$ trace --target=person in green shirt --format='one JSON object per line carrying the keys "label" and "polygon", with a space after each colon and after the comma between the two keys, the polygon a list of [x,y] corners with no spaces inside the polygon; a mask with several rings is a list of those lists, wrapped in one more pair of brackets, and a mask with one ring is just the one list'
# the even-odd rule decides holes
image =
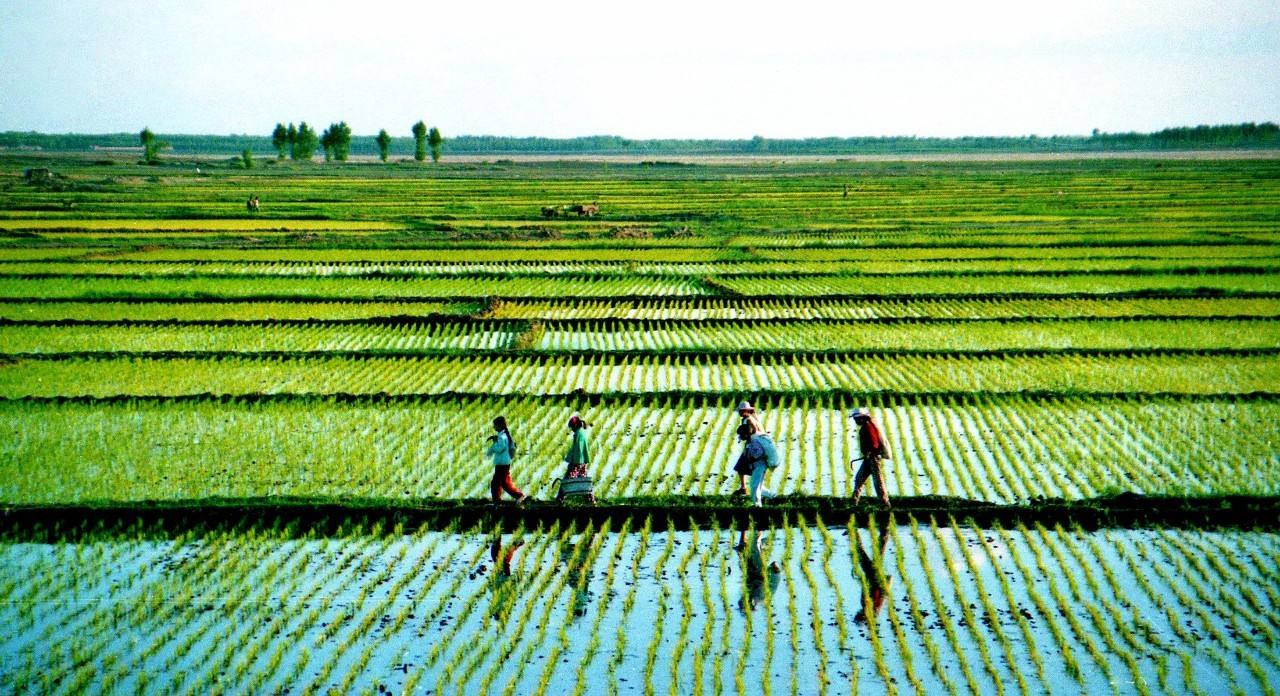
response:
{"label": "person in green shirt", "polygon": [[590,463],[589,439],[586,431],[590,425],[575,412],[569,420],[568,427],[572,434],[571,444],[567,453],[564,458],[566,469],[565,478],[579,478],[589,476],[588,467]]}

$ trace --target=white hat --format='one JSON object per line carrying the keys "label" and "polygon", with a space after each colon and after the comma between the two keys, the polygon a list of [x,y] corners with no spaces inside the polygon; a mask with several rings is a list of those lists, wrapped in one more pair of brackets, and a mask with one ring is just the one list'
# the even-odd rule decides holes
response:
{"label": "white hat", "polygon": [[755,408],[751,405],[749,401],[744,401],[739,404],[736,410],[740,412],[743,411],[749,411],[754,412]]}
{"label": "white hat", "polygon": [[870,418],[871,416],[869,409],[865,407],[861,407],[856,409],[850,417],[855,419],[861,417]]}

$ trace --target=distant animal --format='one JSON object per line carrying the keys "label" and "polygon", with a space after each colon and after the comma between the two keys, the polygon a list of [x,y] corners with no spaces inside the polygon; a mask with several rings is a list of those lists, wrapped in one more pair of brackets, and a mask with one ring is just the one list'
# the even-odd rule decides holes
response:
{"label": "distant animal", "polygon": [[591,217],[599,213],[600,208],[598,204],[593,202],[592,204],[584,205],[579,204],[571,207],[570,210],[575,213],[580,217]]}
{"label": "distant animal", "polygon": [[541,215],[545,218],[552,218],[560,215],[560,208],[557,206],[543,206],[541,209]]}
{"label": "distant animal", "polygon": [[250,197],[246,202],[247,211],[253,213],[258,211],[260,207],[260,203],[259,199],[256,195]]}

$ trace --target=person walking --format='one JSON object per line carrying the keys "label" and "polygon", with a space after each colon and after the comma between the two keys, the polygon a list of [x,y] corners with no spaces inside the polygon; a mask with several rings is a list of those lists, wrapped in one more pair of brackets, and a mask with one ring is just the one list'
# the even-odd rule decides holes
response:
{"label": "person walking", "polygon": [[516,447],[504,417],[500,416],[493,420],[493,427],[497,434],[488,437],[490,445],[488,450],[494,469],[490,487],[492,506],[496,506],[500,501],[503,490],[517,501],[521,505],[529,498],[515,486],[509,474]]}
{"label": "person walking", "polygon": [[862,463],[855,476],[854,487],[854,504],[857,505],[860,499],[861,490],[868,478],[872,479],[876,493],[887,508],[891,507],[885,486],[881,463],[889,457],[887,444],[879,427],[873,420],[869,410],[864,407],[856,410],[851,419],[859,426],[858,435]]}
{"label": "person walking", "polygon": [[752,433],[750,424],[744,423],[737,428],[738,439],[744,443],[744,449],[734,470],[748,470],[751,484],[750,495],[755,507],[763,507],[763,499],[776,497],[774,493],[766,488],[766,477],[771,468],[777,466],[778,456],[771,438],[765,433]]}
{"label": "person walking", "polygon": [[[749,401],[743,401],[738,405],[737,412],[741,419],[741,424],[750,426],[752,434],[765,432],[756,410]],[[739,478],[739,488],[733,492],[731,496],[744,496],[748,493],[747,485],[751,472],[749,468],[743,469],[743,461],[741,456],[734,468]]]}
{"label": "person walking", "polygon": [[[566,468],[557,497],[557,501],[562,501],[566,494],[566,483],[574,479],[587,479],[585,493],[589,500],[594,502],[594,495],[591,493],[588,468],[591,460],[588,435],[586,431],[591,426],[575,412],[568,421],[568,428],[571,433],[571,440],[569,448],[563,460]],[[573,490],[574,494],[583,494],[576,485]]]}

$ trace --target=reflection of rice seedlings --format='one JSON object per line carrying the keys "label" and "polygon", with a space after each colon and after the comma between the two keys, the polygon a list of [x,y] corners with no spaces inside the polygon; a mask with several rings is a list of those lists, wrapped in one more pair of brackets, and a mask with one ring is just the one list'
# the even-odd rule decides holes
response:
{"label": "reflection of rice seedlings", "polygon": [[[792,696],[798,696],[799,690],[799,669],[798,660],[800,653],[798,612],[795,587],[793,582],[785,582],[788,601],[787,611],[789,622],[790,652],[790,689]],[[782,568],[792,568],[796,565],[793,561],[793,555],[795,536],[789,528],[787,533],[783,536],[784,550],[782,560]],[[803,516],[799,516],[796,522],[796,528],[804,526],[805,522]],[[784,514],[784,526],[789,526],[789,515]],[[826,686],[820,680],[818,687],[821,691]],[[807,565],[802,562],[802,566]]]}
{"label": "reflection of rice seedlings", "polygon": [[[680,691],[681,662],[685,651],[689,644],[688,633],[694,610],[691,598],[692,593],[687,583],[690,576],[688,572],[689,564],[701,548],[696,527],[691,519],[691,536],[688,544],[688,548],[677,566],[676,575],[682,579],[681,595],[682,615],[680,625],[670,657],[670,679],[668,691],[671,696],[676,696]],[[692,667],[695,674],[695,681],[700,681],[701,671],[696,664]]]}
{"label": "reflection of rice seedlings", "polygon": [[[548,597],[538,599],[543,603],[543,611],[533,619],[537,628],[535,635],[530,639],[522,652],[513,659],[518,667],[502,690],[506,696],[514,694],[527,665],[531,663],[531,657],[536,650],[545,646],[546,632],[550,624],[550,617],[560,598],[569,589],[564,582],[556,582]],[[559,540],[553,552],[555,560],[560,558],[568,539],[574,536],[577,522],[573,522]],[[555,568],[554,577],[560,578],[559,564],[554,562],[550,564]],[[589,521],[584,537],[594,528],[594,524]]]}
{"label": "reflection of rice seedlings", "polygon": [[674,549],[675,534],[671,531],[669,520],[666,532],[666,542],[653,567],[654,580],[658,585],[657,592],[658,600],[654,618],[652,636],[646,652],[645,665],[643,678],[644,682],[645,692],[651,694],[656,692],[653,682],[653,675],[660,645],[667,611],[667,602],[670,593],[665,583],[662,582],[663,570]]}
{"label": "reflection of rice seedlings", "polygon": [[[1280,644],[1280,639],[1272,629],[1280,627],[1280,617],[1276,617],[1271,607],[1280,606],[1280,583],[1276,578],[1277,558],[1267,560],[1259,556],[1259,544],[1252,543],[1246,533],[1232,533],[1230,539],[1233,543],[1228,547],[1226,535],[1220,534],[1207,538],[1199,537],[1196,541],[1212,544],[1205,553],[1211,556],[1210,561],[1223,577],[1251,577],[1260,590],[1266,594],[1266,601],[1259,597],[1248,587],[1241,587],[1242,594],[1256,612],[1256,619],[1270,619],[1266,623],[1256,622],[1272,644]],[[1245,565],[1242,558],[1246,558],[1254,565]],[[1220,567],[1224,561],[1229,568]]]}
{"label": "reflection of rice seedlings", "polygon": [[618,693],[617,669],[625,657],[628,633],[626,629],[627,621],[634,604],[639,584],[640,564],[649,547],[649,539],[652,526],[652,516],[648,515],[639,533],[639,542],[633,556],[628,575],[630,579],[628,591],[622,603],[622,612],[614,641],[615,650],[612,659],[608,662],[605,682],[609,695],[614,696]]}
{"label": "reflection of rice seedlings", "polygon": [[[1068,642],[1058,621],[1054,618],[1055,614],[1035,587],[1034,582],[1035,576],[1023,561],[1010,533],[998,524],[994,524],[993,531],[1000,537],[1023,581],[1025,590],[1049,629],[1055,641],[1056,654],[1062,658],[1067,675],[1082,685],[1080,667],[1074,655],[1075,647]],[[1028,646],[1034,646],[1028,637]],[[1044,677],[1041,673],[1041,680],[1044,681]]]}
{"label": "reflection of rice seedlings", "polygon": [[[914,630],[924,644],[930,659],[930,669],[941,683],[944,691],[948,693],[955,693],[955,688],[944,666],[940,650],[929,630],[916,594],[911,587],[904,587],[903,592],[907,599]],[[896,568],[905,585],[905,579],[909,577],[907,570],[904,544],[901,540],[894,544],[894,552]],[[914,518],[908,515],[913,528],[909,542],[919,547],[921,543],[914,525]],[[935,603],[935,614],[941,617],[941,611]],[[931,576],[926,566],[924,575]]]}
{"label": "reflection of rice seedlings", "polygon": [[841,587],[842,583],[837,578],[831,564],[835,546],[835,538],[818,515],[814,521],[822,536],[823,560],[823,568],[827,583],[833,594],[832,604],[840,652],[849,654],[850,682],[850,690],[854,693],[858,692],[859,667],[850,646],[847,626],[849,622],[844,612],[845,600]]}
{"label": "reflection of rice seedlings", "polygon": [[[889,605],[889,610],[886,612],[896,641],[907,680],[918,693],[924,693],[923,683],[914,668],[914,656],[910,649],[901,620],[896,612],[892,610],[892,600],[887,596],[884,601]],[[874,567],[876,581],[887,595],[890,591],[891,587],[884,573],[885,563],[882,552],[883,543],[888,541],[880,536],[892,533],[897,524],[891,512],[885,528],[876,528],[872,534],[873,541]]]}
{"label": "reflection of rice seedlings", "polygon": [[608,534],[613,518],[608,518],[593,532],[590,523],[576,546],[570,551],[565,570],[566,574],[565,588],[569,593],[564,605],[564,613],[557,634],[558,640],[548,653],[534,693],[545,694],[550,684],[550,680],[559,665],[561,656],[571,646],[567,630],[579,610],[578,599],[585,594],[585,589],[591,570]]}
{"label": "reflection of rice seedlings", "polygon": [[[991,657],[989,649],[977,626],[978,621],[970,604],[963,593],[959,571],[961,562],[953,559],[948,543],[942,536],[936,519],[931,517],[930,522],[934,537],[940,551],[949,576],[957,605],[961,610],[964,624],[973,643],[978,649],[985,669],[992,680],[997,693],[1003,693],[1005,688],[998,671]],[[958,535],[953,533],[950,538],[959,546],[960,542]],[[959,547],[958,552],[963,555],[966,551]]]}
{"label": "reflection of rice seedlings", "polygon": [[[595,615],[588,634],[590,638],[583,656],[579,662],[573,696],[581,696],[585,693],[591,678],[589,669],[601,645],[600,626],[611,604],[610,600],[617,570],[626,547],[626,542],[630,532],[631,518],[627,517],[615,536],[616,544],[613,553],[605,565],[605,574],[602,595],[597,603]],[[482,684],[481,693],[487,693],[487,684]]]}
{"label": "reflection of rice seedlings", "polygon": [[[1050,549],[1062,567],[1080,569],[1091,594],[1088,599],[1082,598],[1085,610],[1089,613],[1099,633],[1110,651],[1120,657],[1132,674],[1134,684],[1143,695],[1149,693],[1149,687],[1141,673],[1141,667],[1131,649],[1142,651],[1145,647],[1137,641],[1132,631],[1112,628],[1123,623],[1119,607],[1107,599],[1110,592],[1100,584],[1091,569],[1090,555],[1083,552],[1075,543],[1073,533],[1067,533],[1060,524],[1056,524],[1054,531],[1061,544],[1050,545]],[[1108,616],[1103,615],[1099,604],[1106,608]]]}
{"label": "reflection of rice seedlings", "polygon": [[[1059,586],[1057,579],[1058,575],[1051,573],[1043,553],[1043,547],[1052,543],[1046,536],[1042,527],[1037,528],[1038,533],[1035,537],[1020,521],[1017,529],[1034,554],[1036,569],[1040,576],[1047,578],[1051,595],[1059,610],[1059,615],[1063,616],[1075,635],[1078,644],[1083,646],[1108,681],[1114,682],[1115,678],[1110,661],[1100,652],[1097,646],[1096,636],[1085,628],[1077,616],[1077,612],[1065,609],[1079,605],[1080,600],[1072,601],[1067,598]],[[1074,578],[1067,572],[1060,575],[1065,578],[1069,587],[1075,595]],[[1064,566],[1055,566],[1061,570]]]}
{"label": "reflection of rice seedlings", "polygon": [[[1042,688],[1048,688],[1049,684],[1045,672],[1044,662],[1027,620],[1023,615],[1008,579],[1002,569],[1002,561],[992,547],[993,540],[988,538],[986,530],[979,527],[973,520],[969,519],[969,527],[974,537],[984,550],[994,576],[998,579],[1009,613],[1016,621],[1022,634],[1025,647],[1029,655]],[[992,608],[987,597],[989,593],[982,593],[990,617],[992,613]],[[1007,653],[1011,651],[1011,643],[1006,639],[1002,630],[1001,634]],[[970,566],[977,570],[971,560]],[[999,627],[993,620],[993,626]],[[1021,668],[1014,671],[1020,673]]]}
{"label": "reflection of rice seedlings", "polygon": [[[1219,589],[1219,596],[1233,613],[1232,621],[1244,641],[1250,643],[1260,640],[1273,645],[1278,642],[1271,622],[1275,621],[1271,606],[1263,603],[1242,579],[1253,576],[1253,571],[1241,567],[1227,568],[1222,557],[1234,559],[1238,552],[1234,549],[1224,549],[1220,544],[1213,548],[1208,547],[1210,534],[1200,532],[1180,534],[1178,540],[1186,551],[1185,558],[1208,586],[1222,588],[1223,578],[1238,578],[1229,593]],[[1162,536],[1169,542],[1170,531],[1163,529]],[[1248,626],[1240,626],[1236,620],[1248,621]],[[1244,636],[1261,636],[1257,639],[1248,638]],[[1263,617],[1272,617],[1270,621],[1264,621]]]}
{"label": "reflection of rice seedlings", "polygon": [[[816,579],[812,571],[810,560],[814,551],[811,529],[802,516],[798,520],[797,524],[803,535],[802,561],[799,565],[803,576],[808,586],[811,600],[810,619],[809,627],[812,632],[814,647],[818,657],[818,671],[816,675],[818,692],[825,695],[830,678],[827,673],[828,655],[823,636],[824,623],[819,602],[821,595]],[[793,625],[797,613],[793,611]],[[820,524],[820,520],[814,523]]]}
{"label": "reflection of rice seedlings", "polygon": [[[1221,645],[1230,646],[1232,651],[1257,681],[1263,691],[1269,694],[1275,693],[1266,672],[1245,645],[1249,633],[1238,624],[1227,593],[1222,591],[1220,583],[1215,592],[1205,584],[1213,579],[1201,576],[1198,567],[1193,573],[1194,561],[1188,563],[1194,556],[1174,547],[1169,539],[1170,531],[1164,530],[1155,534],[1156,542],[1175,568],[1182,581],[1200,600],[1193,607],[1205,625],[1206,631]],[[1204,608],[1207,602],[1218,618],[1214,620]],[[1224,636],[1220,628],[1225,623],[1232,637]]]}

